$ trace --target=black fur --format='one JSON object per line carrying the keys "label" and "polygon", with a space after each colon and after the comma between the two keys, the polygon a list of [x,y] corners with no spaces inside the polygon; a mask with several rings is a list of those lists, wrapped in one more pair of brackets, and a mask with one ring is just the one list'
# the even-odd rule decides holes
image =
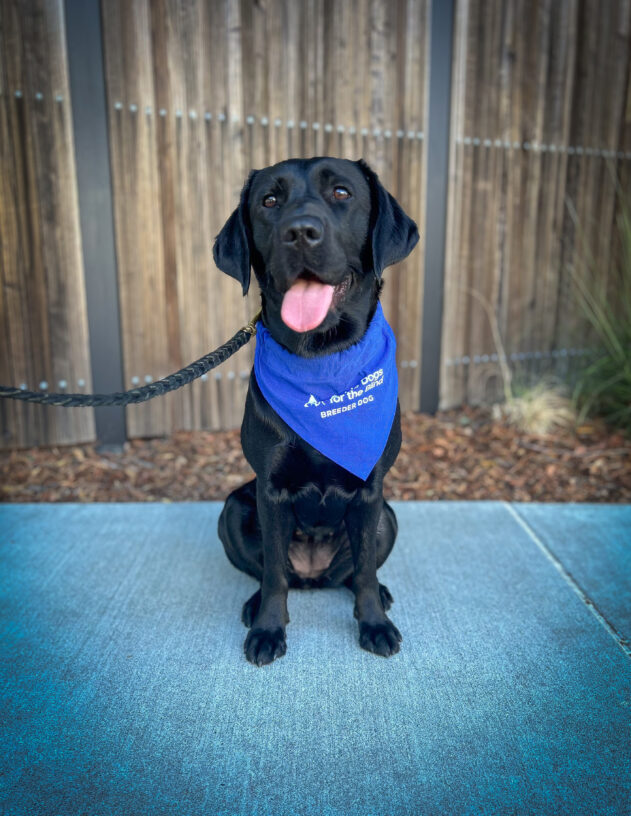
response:
{"label": "black fur", "polygon": [[[287,596],[289,588],[348,586],[355,593],[355,616],[358,620],[360,646],[384,657],[398,652],[401,635],[385,613],[393,600],[388,590],[377,581],[377,571],[393,548],[397,530],[395,514],[383,498],[383,478],[398,454],[401,438],[398,406],[385,451],[365,482],[331,461],[297,436],[264,399],[252,372],[241,434],[243,450],[257,477],[229,495],[219,520],[219,534],[231,563],[260,581],[262,586],[244,605],[242,620],[250,628],[244,647],[247,660],[261,666],[286,653]],[[407,257],[418,241],[418,229],[365,163],[328,158],[306,160],[290,160],[250,174],[238,205],[215,240],[214,257],[219,268],[239,281],[247,294],[252,266],[261,289],[263,322],[276,341],[293,353],[307,358],[346,349],[362,337],[377,306],[383,268]],[[299,276],[315,277],[337,287],[335,299],[324,321],[314,330],[298,334],[280,319],[283,296]],[[352,197],[339,201],[332,194],[339,185],[348,189]],[[277,205],[264,208],[263,199],[274,194]]]}

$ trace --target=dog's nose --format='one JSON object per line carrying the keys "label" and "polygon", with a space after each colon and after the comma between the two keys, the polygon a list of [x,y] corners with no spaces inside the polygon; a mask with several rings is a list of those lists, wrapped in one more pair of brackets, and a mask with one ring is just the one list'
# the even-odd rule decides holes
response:
{"label": "dog's nose", "polygon": [[324,231],[322,222],[318,218],[306,215],[295,218],[284,227],[281,236],[282,242],[287,245],[297,246],[300,242],[304,242],[308,247],[313,247],[319,244],[322,240]]}

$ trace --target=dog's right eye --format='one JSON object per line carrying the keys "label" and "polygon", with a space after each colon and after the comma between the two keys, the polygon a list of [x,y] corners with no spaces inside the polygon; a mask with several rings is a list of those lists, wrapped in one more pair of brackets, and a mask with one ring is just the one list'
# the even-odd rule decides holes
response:
{"label": "dog's right eye", "polygon": [[350,199],[351,195],[350,191],[345,187],[337,184],[333,191],[333,197],[338,201]]}
{"label": "dog's right eye", "polygon": [[267,194],[263,199],[263,206],[268,208],[272,208],[276,206],[277,202],[276,196],[272,194]]}

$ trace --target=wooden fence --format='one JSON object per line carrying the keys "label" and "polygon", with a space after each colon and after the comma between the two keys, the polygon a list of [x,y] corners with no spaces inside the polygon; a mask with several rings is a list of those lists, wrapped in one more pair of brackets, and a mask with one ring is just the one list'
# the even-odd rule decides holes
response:
{"label": "wooden fence", "polygon": [[[256,311],[256,292],[243,299],[237,284],[217,271],[211,257],[212,241],[235,204],[247,171],[291,156],[330,155],[367,159],[423,230],[427,165],[425,145],[431,0],[102,0],[102,23],[125,387],[161,377],[217,346]],[[458,0],[453,41],[450,161],[441,380],[442,405],[489,399],[498,389],[497,367],[485,313],[468,292],[475,288],[495,309],[509,354],[560,354],[574,338],[575,310],[569,294],[568,267],[582,259],[580,239],[565,203],[572,200],[604,266],[611,255],[615,198],[609,169],[625,174],[631,159],[628,113],[631,0],[536,0]],[[59,388],[60,379],[69,390],[89,390],[91,381],[62,0],[0,0],[0,317],[0,382]],[[248,346],[209,378],[159,400],[127,409],[128,436],[162,435],[178,428],[225,428],[239,425],[253,349]],[[419,248],[408,261],[386,273],[384,308],[397,334],[402,405],[409,410],[419,406],[424,253]],[[79,441],[93,437],[92,411],[16,406],[0,400],[3,446]]]}
{"label": "wooden fence", "polygon": [[631,160],[630,31],[631,3],[590,0],[517,0],[502,3],[471,0],[457,4],[453,54],[450,177],[442,351],[441,405],[488,402],[502,393],[497,356],[485,310],[470,292],[474,290],[490,304],[497,319],[507,354],[521,367],[563,374],[569,360],[586,347],[585,329],[572,290],[572,270],[579,270],[590,253],[604,276],[610,267],[615,239],[616,186],[628,182]]}

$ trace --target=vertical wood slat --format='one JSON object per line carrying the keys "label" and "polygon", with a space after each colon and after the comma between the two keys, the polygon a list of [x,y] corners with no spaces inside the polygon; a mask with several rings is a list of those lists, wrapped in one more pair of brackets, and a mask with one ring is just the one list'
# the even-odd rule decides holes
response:
{"label": "vertical wood slat", "polygon": [[[3,0],[0,4],[0,279],[0,381],[37,389],[42,381],[47,381],[49,390],[60,390],[59,383],[65,381],[67,390],[91,389],[91,376],[73,145],[72,123],[62,0],[27,0],[18,4]],[[1,447],[80,442],[94,440],[94,414],[92,409],[66,409],[22,404],[4,400],[0,406]]]}
{"label": "vertical wood slat", "polygon": [[[166,329],[168,325],[164,260],[164,244],[161,238],[160,188],[157,167],[158,148],[154,104],[150,4],[144,0],[127,4],[105,2],[102,7],[114,206],[126,388],[147,378],[159,379],[173,369]],[[180,392],[140,405],[127,408],[128,433],[133,437],[168,433],[175,417],[180,415],[188,395]],[[120,106],[112,104],[114,98]]]}

